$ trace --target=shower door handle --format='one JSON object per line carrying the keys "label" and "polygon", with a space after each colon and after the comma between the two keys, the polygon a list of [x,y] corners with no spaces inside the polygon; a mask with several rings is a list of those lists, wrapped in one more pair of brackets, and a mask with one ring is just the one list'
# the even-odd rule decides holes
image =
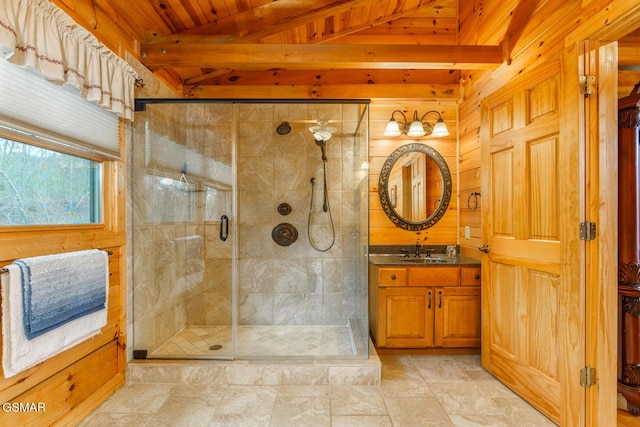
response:
{"label": "shower door handle", "polygon": [[229,227],[229,219],[227,215],[222,215],[222,216],[220,220],[220,240],[225,241],[226,241],[228,237]]}

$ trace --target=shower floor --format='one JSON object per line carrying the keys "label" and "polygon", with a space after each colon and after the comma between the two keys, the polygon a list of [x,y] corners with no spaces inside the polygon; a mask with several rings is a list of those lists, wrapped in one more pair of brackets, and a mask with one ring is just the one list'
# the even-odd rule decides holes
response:
{"label": "shower floor", "polygon": [[[350,356],[356,354],[356,348],[353,342],[351,330],[348,326],[239,326],[238,331],[238,357],[271,357],[276,356],[299,357]],[[196,326],[190,325],[183,329],[155,351],[150,357],[167,358],[202,358],[231,357],[233,352],[230,326]]]}

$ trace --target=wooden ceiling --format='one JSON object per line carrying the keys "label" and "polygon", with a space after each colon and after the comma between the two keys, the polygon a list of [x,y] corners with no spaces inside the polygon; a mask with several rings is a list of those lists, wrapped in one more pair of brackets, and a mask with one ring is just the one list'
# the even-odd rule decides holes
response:
{"label": "wooden ceiling", "polygon": [[[379,97],[406,96],[399,88],[405,87],[415,92],[413,85],[427,85],[426,89],[435,98],[445,97],[459,82],[461,70],[494,68],[502,62],[503,54],[501,43],[509,24],[508,17],[522,0],[505,0],[509,7],[502,11],[494,10],[496,27],[490,28],[492,35],[480,41],[477,36],[464,38],[460,30],[462,20],[483,12],[470,1],[461,11],[456,0],[111,0],[107,1],[95,0],[107,10],[117,24],[139,41],[141,60],[148,68],[188,96],[211,96],[224,87],[227,95],[234,96],[234,89],[257,87],[285,88],[304,87],[309,89],[308,97],[323,86],[342,88],[346,86],[368,85]],[[255,90],[257,96],[271,95]]]}
{"label": "wooden ceiling", "polygon": [[[455,100],[460,98],[460,79],[476,70],[494,69],[534,45],[538,56],[543,56],[560,42],[562,32],[549,29],[573,28],[580,22],[568,13],[586,3],[582,0],[397,0],[51,0],[63,7],[82,24],[94,30],[109,47],[121,53],[127,50],[138,56],[141,62],[183,96],[223,98],[373,98]],[[629,67],[637,62],[637,33],[621,51],[621,65]],[[589,1],[584,12],[592,14],[597,11],[597,2]]]}

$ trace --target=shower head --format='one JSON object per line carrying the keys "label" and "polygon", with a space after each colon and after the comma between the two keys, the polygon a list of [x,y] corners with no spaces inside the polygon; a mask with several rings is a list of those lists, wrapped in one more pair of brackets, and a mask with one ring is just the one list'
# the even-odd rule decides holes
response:
{"label": "shower head", "polygon": [[320,130],[312,131],[314,137],[317,142],[325,142],[325,143],[332,137],[332,133],[326,130]]}
{"label": "shower head", "polygon": [[277,126],[276,131],[279,135],[286,135],[290,133],[291,131],[291,127],[288,122],[284,121],[279,125]]}
{"label": "shower head", "polygon": [[336,127],[328,126],[326,121],[319,120],[315,126],[310,126],[309,130],[313,135],[316,141],[316,144],[320,145],[327,142],[333,135],[337,131]]}

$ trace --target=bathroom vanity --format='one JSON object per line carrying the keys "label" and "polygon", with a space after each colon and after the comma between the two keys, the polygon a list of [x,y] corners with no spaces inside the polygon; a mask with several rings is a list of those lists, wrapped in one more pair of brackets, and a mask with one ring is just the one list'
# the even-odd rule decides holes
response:
{"label": "bathroom vanity", "polygon": [[[371,245],[369,249],[369,325],[372,338],[378,348],[431,349],[435,352],[457,348],[477,350],[480,346],[481,277],[479,261],[460,257],[457,245],[421,245],[427,240],[425,235],[405,233],[418,232],[433,227],[446,215],[453,192],[452,177],[444,157],[432,147],[421,143],[409,143],[402,145],[391,153],[382,167],[378,183],[380,206],[390,221],[401,230],[393,243],[382,245]],[[416,239],[415,247],[406,244],[407,235]],[[444,255],[450,248],[452,256]]]}
{"label": "bathroom vanity", "polygon": [[480,344],[481,277],[479,261],[468,260],[463,257],[448,258],[444,256],[423,257],[407,257],[386,255],[370,255],[369,276],[370,331],[376,346],[382,348],[478,348]]}

